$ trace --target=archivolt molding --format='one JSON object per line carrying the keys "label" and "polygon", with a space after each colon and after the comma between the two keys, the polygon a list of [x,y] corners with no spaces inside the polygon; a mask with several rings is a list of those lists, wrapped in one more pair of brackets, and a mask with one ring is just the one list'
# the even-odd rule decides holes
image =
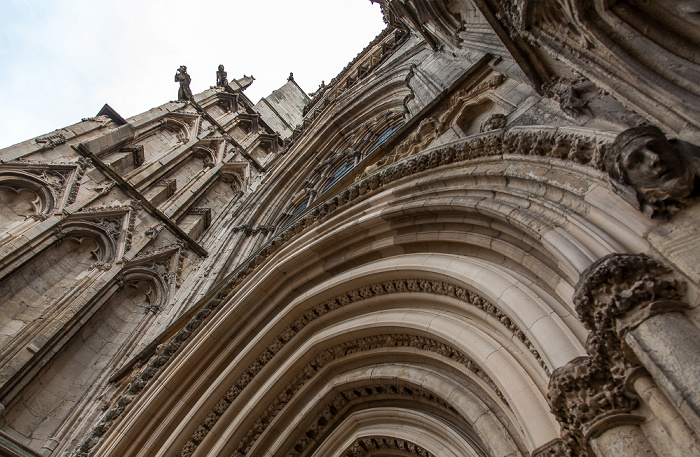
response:
{"label": "archivolt molding", "polygon": [[584,129],[547,127],[516,127],[504,132],[500,130],[472,136],[464,140],[423,152],[387,166],[352,184],[341,192],[320,203],[287,226],[240,268],[229,284],[227,290],[232,291],[243,282],[245,278],[288,241],[315,223],[323,221],[355,204],[369,195],[405,177],[446,165],[464,162],[478,158],[508,155],[531,155],[570,160],[602,171],[602,156],[606,147],[611,144],[615,137],[615,133],[592,131]]}
{"label": "archivolt molding", "polygon": [[[363,437],[358,439],[340,456],[345,457],[364,457],[373,455],[375,452],[387,450],[394,451],[402,451],[409,454],[413,454],[419,457],[437,457],[422,447],[408,440],[393,437],[375,436]],[[299,455],[290,453],[289,456],[294,456]]]}
{"label": "archivolt molding", "polygon": [[[462,365],[473,373],[491,388],[499,399],[508,407],[508,402],[493,380],[470,358],[457,349],[431,338],[406,334],[384,334],[352,340],[321,351],[314,359],[302,369],[267,408],[250,429],[233,454],[233,457],[239,457],[246,454],[253,444],[275,417],[303,386],[308,381],[325,366],[335,360],[354,353],[380,348],[407,347],[437,353]],[[287,327],[244,373],[239,378],[235,385],[228,389],[225,395],[217,404],[205,420],[195,431],[180,453],[180,457],[190,457],[218,420],[243,390],[272,358],[300,331],[295,327],[307,319],[306,315],[302,315],[291,326]]]}
{"label": "archivolt molding", "polygon": [[[211,313],[216,309],[264,262],[288,241],[315,223],[322,221],[354,204],[371,193],[404,177],[445,165],[481,158],[509,154],[541,155],[557,158],[567,157],[571,160],[600,169],[599,161],[605,147],[613,141],[615,134],[579,129],[540,127],[512,128],[508,131],[495,131],[473,136],[462,141],[421,153],[390,165],[351,185],[343,191],[318,205],[286,228],[244,264],[230,277],[228,282],[193,318],[158,354],[103,419],[91,435],[78,448],[77,455],[87,456],[105,433],[133,400]],[[276,353],[268,350],[260,356],[269,359]],[[222,398],[222,403],[217,407],[227,408],[226,400]],[[504,325],[516,332],[512,322]],[[311,318],[318,317],[313,310],[309,310]],[[283,340],[277,339],[275,344],[283,344]],[[521,340],[532,351],[531,345]],[[497,313],[495,317],[501,320],[501,315]],[[342,306],[338,303],[330,306]]]}
{"label": "archivolt molding", "polygon": [[[409,292],[434,293],[459,299],[473,305],[499,320],[506,327],[528,348],[545,372],[549,375],[549,369],[527,337],[509,317],[495,306],[476,294],[463,288],[439,281],[423,280],[392,280],[349,291],[327,300],[305,311],[280,333],[239,378],[218,403],[193,435],[182,451],[183,456],[191,454],[232,402],[272,358],[308,324],[330,312],[361,300],[376,296],[394,293]],[[93,432],[78,448],[76,455],[87,456],[111,426],[123,413],[127,407],[198,328],[204,321],[224,300],[224,296],[220,293],[197,313],[190,322],[171,339],[156,355],[115,404],[104,416]],[[382,337],[372,337],[351,342],[323,351],[308,368],[312,373],[335,358],[347,354],[376,347],[411,347],[438,353],[462,364],[489,386],[504,404],[508,405],[506,399],[493,380],[471,359],[456,349],[435,340],[421,336],[401,335],[390,335]],[[299,374],[297,383],[306,382]],[[293,389],[298,390],[301,384]]]}
{"label": "archivolt molding", "polygon": [[[420,401],[437,404],[441,407],[456,413],[447,402],[430,392],[415,386],[407,386],[403,384],[384,384],[360,386],[340,392],[314,419],[314,423],[294,444],[287,454],[287,457],[300,457],[311,443],[311,441],[323,435],[332,424],[350,406],[380,397],[399,398],[407,398],[413,401]],[[365,455],[351,453],[360,442],[365,445],[355,451],[378,449],[380,445],[386,443],[385,449],[390,447],[389,443],[383,439],[377,438],[364,438],[356,441],[355,445],[351,445],[345,455]],[[403,449],[407,450],[404,444],[411,444],[415,450],[415,444],[406,442],[402,440],[396,440],[404,443]],[[397,442],[392,443],[395,447]]]}

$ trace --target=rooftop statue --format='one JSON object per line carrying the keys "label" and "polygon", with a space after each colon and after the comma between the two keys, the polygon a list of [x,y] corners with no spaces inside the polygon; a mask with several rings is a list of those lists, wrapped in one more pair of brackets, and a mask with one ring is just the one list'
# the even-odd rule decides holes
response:
{"label": "rooftop statue", "polygon": [[191,81],[190,77],[186,71],[186,66],[182,65],[178,69],[174,79],[175,81],[181,83],[178,92],[178,101],[187,101],[193,99],[192,93],[189,86]]}
{"label": "rooftop statue", "polygon": [[641,210],[650,217],[673,211],[674,206],[691,196],[695,188],[695,180],[700,174],[700,148],[689,143],[677,140],[669,141],[661,130],[654,126],[641,126],[626,130],[619,134],[604,156],[605,168],[620,193],[624,194],[624,190],[615,183],[620,183],[630,187],[634,192]]}
{"label": "rooftop statue", "polygon": [[224,68],[223,64],[218,66],[218,70],[216,73],[216,86],[219,87],[224,87],[228,84],[227,77],[227,73],[228,72],[224,71]]}

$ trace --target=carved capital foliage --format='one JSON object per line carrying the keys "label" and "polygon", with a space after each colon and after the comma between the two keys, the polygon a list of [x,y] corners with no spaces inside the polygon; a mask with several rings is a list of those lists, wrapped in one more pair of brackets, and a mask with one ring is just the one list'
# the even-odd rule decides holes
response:
{"label": "carved capital foliage", "polygon": [[[562,436],[567,448],[567,455],[585,455],[588,435],[595,429],[599,431],[612,427],[620,417],[631,417],[628,413],[637,406],[636,399],[625,391],[626,379],[636,366],[624,356],[622,334],[625,327],[620,325],[620,321],[641,310],[656,308],[659,303],[678,303],[682,297],[684,284],[669,277],[671,270],[659,262],[641,254],[612,254],[599,260],[583,272],[574,292],[574,303],[579,317],[586,327],[592,331],[587,342],[588,356],[578,358],[553,372],[549,386],[549,398],[552,411],[562,427]],[[661,306],[661,310],[676,309]]]}
{"label": "carved capital foliage", "polygon": [[586,327],[599,333],[606,333],[615,327],[615,319],[634,309],[641,308],[660,301],[679,301],[683,299],[684,284],[670,277],[670,269],[659,262],[641,254],[611,254],[597,261],[584,271],[575,289],[574,304],[579,317]]}
{"label": "carved capital foliage", "polygon": [[585,455],[587,433],[596,425],[609,416],[629,413],[637,404],[636,400],[626,394],[623,375],[627,370],[610,370],[609,361],[595,356],[585,356],[573,360],[566,365],[555,370],[549,384],[549,399],[552,412],[562,427],[562,438],[566,447],[566,455],[574,456]]}

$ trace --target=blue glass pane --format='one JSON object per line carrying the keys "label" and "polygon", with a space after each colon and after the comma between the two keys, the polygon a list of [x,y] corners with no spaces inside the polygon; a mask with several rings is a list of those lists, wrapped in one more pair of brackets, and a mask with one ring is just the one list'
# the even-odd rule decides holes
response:
{"label": "blue glass pane", "polygon": [[403,125],[402,123],[392,128],[389,128],[382,133],[377,139],[374,144],[367,153],[367,155],[371,154],[375,150],[389,137]]}
{"label": "blue glass pane", "polygon": [[354,167],[354,162],[346,162],[334,172],[329,183],[324,187],[323,192],[327,191],[331,187],[337,182],[345,175]]}

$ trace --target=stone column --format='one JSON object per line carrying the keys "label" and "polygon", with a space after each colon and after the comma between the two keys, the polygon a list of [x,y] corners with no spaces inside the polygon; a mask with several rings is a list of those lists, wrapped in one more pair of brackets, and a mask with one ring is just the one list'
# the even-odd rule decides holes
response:
{"label": "stone column", "polygon": [[597,457],[632,457],[636,456],[653,457],[657,455],[638,426],[645,418],[630,413],[637,405],[636,401],[625,393],[624,380],[613,374],[611,359],[607,359],[590,350],[594,355],[577,358],[554,371],[549,386],[549,397],[552,410],[562,427],[562,434],[567,456],[581,456],[590,455],[589,448]]}
{"label": "stone column", "polygon": [[641,363],[651,375],[654,380],[666,393],[681,414],[696,433],[700,430],[700,335],[700,331],[682,312],[688,306],[683,300],[683,284],[670,277],[670,270],[658,262],[643,255],[626,255],[616,254],[604,258],[594,264],[583,273],[576,289],[574,300],[578,314],[584,324],[596,334],[601,341],[621,340],[632,352],[636,362]]}
{"label": "stone column", "polygon": [[643,403],[653,410],[658,421],[666,432],[668,439],[665,445],[673,447],[676,451],[676,455],[682,455],[686,457],[700,457],[700,441],[697,436],[690,428],[680,415],[678,411],[645,370],[640,367],[631,372],[627,378],[627,386],[637,394]]}
{"label": "stone column", "polygon": [[[634,423],[626,423],[634,416],[624,417],[618,418],[621,422],[612,428],[606,429],[597,435],[589,437],[588,442],[595,455],[602,457],[654,457],[657,455],[651,447],[640,428]],[[610,417],[611,421],[617,419]]]}

